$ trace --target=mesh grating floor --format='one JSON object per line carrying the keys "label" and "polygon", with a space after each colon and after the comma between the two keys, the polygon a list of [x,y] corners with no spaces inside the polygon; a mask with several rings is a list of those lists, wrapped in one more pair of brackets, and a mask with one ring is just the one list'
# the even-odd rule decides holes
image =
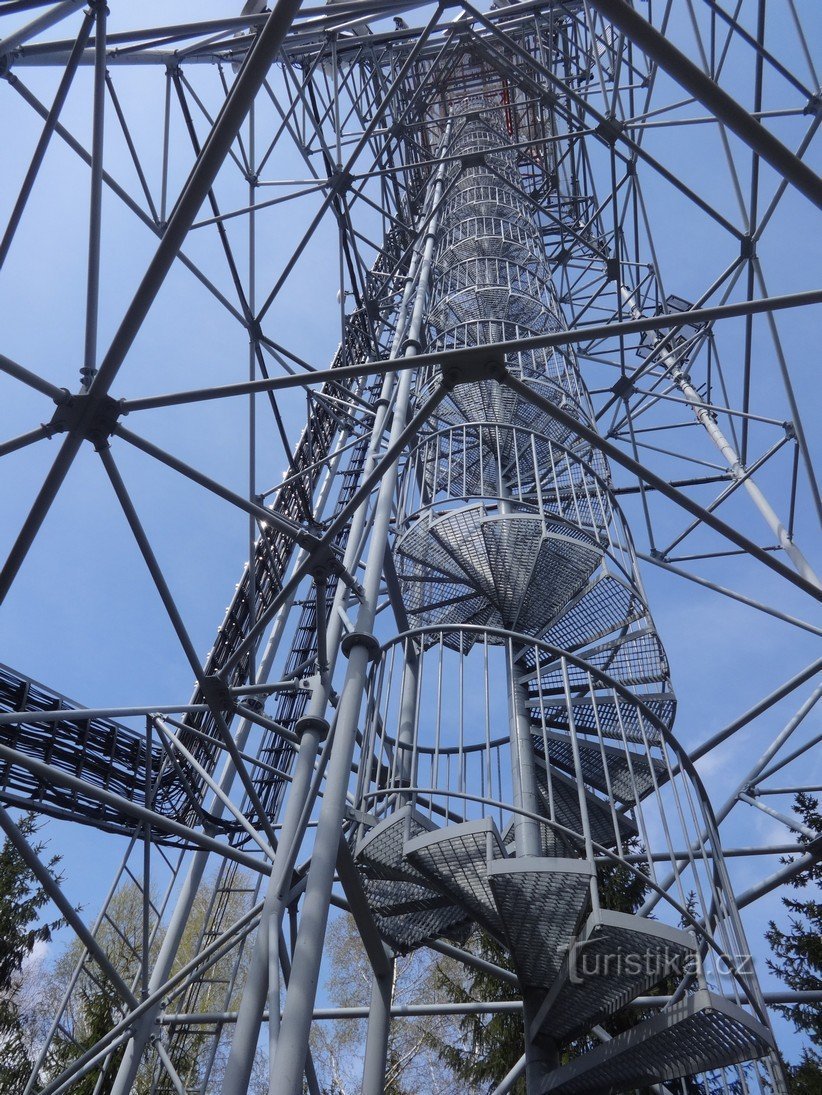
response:
{"label": "mesh grating floor", "polygon": [[541,1095],[553,1092],[569,1095],[590,1092],[621,1092],[648,1085],[664,1082],[761,1057],[773,1048],[769,1032],[741,1008],[724,999],[702,990],[686,998],[677,1005],[586,1053],[581,1057],[551,1074],[540,1089]]}
{"label": "mesh grating floor", "polygon": [[[550,787],[544,763],[538,760],[536,767],[537,780],[546,816],[578,834],[583,833],[580,807],[578,786],[575,780],[552,768],[550,774]],[[603,847],[612,848],[617,846],[616,832],[617,826],[621,841],[626,842],[638,835],[637,827],[627,816],[614,810],[609,802],[583,791],[592,840]]]}
{"label": "mesh grating floor", "polygon": [[[469,602],[461,599],[477,593],[495,609],[487,623],[534,633],[542,630],[559,609],[584,585],[600,560],[600,551],[583,532],[569,525],[546,523],[541,517],[522,513],[489,516],[483,506],[474,505],[451,511],[433,520],[421,518],[398,540],[397,551],[402,560],[400,578],[408,611],[416,624],[464,623]],[[510,567],[511,558],[520,561],[516,568]],[[442,603],[451,597],[452,605]]]}
{"label": "mesh grating floor", "polygon": [[[644,744],[643,732],[649,743],[658,743],[661,739],[660,733],[634,701],[626,699],[614,699],[612,692],[597,697],[595,704],[583,695],[572,701],[574,724],[579,732],[597,734],[620,742],[624,736],[627,741],[640,745]],[[540,708],[536,689],[531,698],[533,706],[533,726],[541,727],[543,717],[547,726],[569,731],[568,707],[564,700],[545,701]],[[650,712],[666,726],[672,726],[676,703],[671,692],[641,694],[641,699]]]}
{"label": "mesh grating floor", "polygon": [[375,912],[373,917],[382,937],[397,951],[403,953],[414,949],[427,942],[446,936],[451,937],[455,935],[464,936],[460,929],[466,922],[465,912],[452,905],[438,910],[424,910],[392,915],[385,915]]}
{"label": "mesh grating floor", "polygon": [[403,853],[403,847],[406,837],[429,831],[435,827],[425,816],[420,814],[410,806],[406,806],[379,823],[359,841],[354,853],[355,862],[363,874],[372,879],[394,880],[426,885],[425,879],[409,864]]}
{"label": "mesh grating floor", "polygon": [[554,981],[562,965],[564,953],[577,930],[590,898],[590,881],[595,869],[589,863],[579,860],[524,858],[495,862],[490,866],[488,877],[518,974],[525,987],[548,986]]}
{"label": "mesh grating floor", "polygon": [[478,923],[500,939],[505,939],[502,925],[488,880],[487,843],[490,838],[495,855],[504,855],[496,828],[490,818],[481,820],[447,827],[434,833],[421,835],[406,844],[406,855],[416,868],[439,889],[468,911]]}
{"label": "mesh grating floor", "polygon": [[[667,768],[661,760],[647,757],[644,753],[632,752],[629,759],[625,751],[594,741],[589,741],[577,735],[581,771],[584,782],[626,805],[633,805],[654,789],[654,774],[658,784],[662,785],[668,778]],[[540,751],[544,750],[546,742],[550,761],[572,776],[576,776],[572,745],[570,736],[552,731],[534,732],[534,745]]]}
{"label": "mesh grating floor", "polygon": [[591,914],[576,947],[572,947],[564,960],[561,972],[546,997],[540,1031],[563,1043],[586,1032],[609,1015],[613,1015],[635,998],[649,991],[671,973],[684,970],[686,959],[694,953],[693,938],[685,932],[628,914],[605,911]]}

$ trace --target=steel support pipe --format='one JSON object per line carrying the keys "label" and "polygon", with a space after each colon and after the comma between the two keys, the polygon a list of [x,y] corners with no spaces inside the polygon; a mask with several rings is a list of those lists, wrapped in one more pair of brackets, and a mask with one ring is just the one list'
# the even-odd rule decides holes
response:
{"label": "steel support pipe", "polygon": [[40,34],[66,17],[82,9],[85,0],[63,0],[27,24],[0,41],[0,58],[7,58],[28,41]]}
{"label": "steel support pipe", "polygon": [[123,413],[250,394],[316,385],[328,381],[343,381],[391,371],[400,371],[438,365],[457,367],[476,364],[478,358],[497,360],[508,354],[573,345],[652,331],[667,330],[673,335],[684,326],[820,304],[822,300],[822,289],[712,306],[635,319],[586,325],[497,343],[490,343],[480,348],[464,348],[420,354],[414,362],[403,357],[265,379],[123,400],[120,405]]}
{"label": "steel support pipe", "polygon": [[818,207],[822,207],[822,181],[809,165],[801,160],[775,137],[738,102],[680,51],[658,30],[624,0],[590,0],[591,5],[696,99],[700,102],[769,165]]}
{"label": "steel support pipe", "polygon": [[112,384],[174,262],[188,231],[208,194],[300,6],[302,0],[277,0],[231,89],[174,208],[153,258],[89,389],[88,398],[74,428],[66,438],[20,531],[0,575],[0,602],[5,598],[81,446],[85,433]]}
{"label": "steel support pipe", "polygon": [[22,832],[4,808],[0,807],[0,825],[24,862],[63,917],[79,938],[112,986],[129,1007],[138,1003],[132,992],[101,948],[75,909],[64,895],[55,877],[43,863]]}
{"label": "steel support pipe", "polygon": [[[223,1083],[223,1095],[243,1094],[248,1086],[265,1005],[277,983],[276,950],[272,942],[279,937],[291,876],[299,847],[304,836],[319,784],[311,785],[302,781],[296,788],[292,782],[279,847],[265,901],[261,928],[254,949]],[[342,634],[341,611],[346,592],[338,586],[329,620],[326,641],[329,664],[324,680],[316,682],[304,723],[307,729],[301,738],[296,768],[313,767],[319,746],[318,729],[324,719]],[[377,464],[387,422],[395,377],[386,377],[376,409],[369,446],[363,469],[366,480]],[[356,566],[359,544],[365,527],[367,504],[364,498],[353,515],[343,562],[344,568],[351,570]],[[407,310],[414,286],[419,255],[417,250],[412,257],[397,318],[394,351],[398,350],[405,330]],[[273,1051],[279,1031],[272,1027],[269,1038]],[[304,558],[294,570],[297,575],[310,565]]]}
{"label": "steel support pipe", "polygon": [[392,1015],[391,1004],[393,989],[394,970],[392,961],[389,972],[380,976],[374,975],[372,981],[371,1003],[368,1013],[367,1035],[363,1068],[362,1095],[383,1095],[386,1090],[386,1070],[391,1019]]}
{"label": "steel support pipe", "polygon": [[[392,459],[381,480],[376,502],[363,586],[364,591],[353,634],[348,635],[348,666],[337,709],[336,732],[308,876],[302,912],[276,1053],[271,1063],[271,1095],[299,1095],[317,987],[344,810],[368,665],[375,652],[376,641],[372,635],[398,475],[398,446],[405,436],[411,397],[412,374],[406,370],[399,382],[388,450]],[[437,218],[434,214],[426,231],[415,300],[406,345],[406,356],[411,359],[417,354],[430,282]],[[443,186],[444,168],[441,164],[433,190],[434,209]],[[443,152],[447,147],[450,128],[445,133]]]}
{"label": "steel support pipe", "polygon": [[706,525],[774,571],[817,599],[821,596],[818,587],[800,574],[794,572],[728,524],[669,485],[667,481],[602,437],[595,431],[506,371],[501,378],[501,382],[534,404],[613,460],[669,498]]}
{"label": "steel support pipe", "polygon": [[[753,469],[745,467],[732,444],[719,427],[716,414],[711,406],[705,403],[691,382],[686,370],[668,350],[664,349],[664,342],[660,358],[690,408],[727,464],[732,478],[742,484],[782,550],[787,554],[797,572],[818,589],[822,587],[818,577],[759,487],[752,478]],[[635,296],[626,286],[619,284],[620,293],[635,319],[643,316]]]}
{"label": "steel support pipe", "polygon": [[760,701],[741,716],[689,753],[691,761],[695,762],[732,736],[796,689],[814,677],[822,668],[822,659],[818,659]]}

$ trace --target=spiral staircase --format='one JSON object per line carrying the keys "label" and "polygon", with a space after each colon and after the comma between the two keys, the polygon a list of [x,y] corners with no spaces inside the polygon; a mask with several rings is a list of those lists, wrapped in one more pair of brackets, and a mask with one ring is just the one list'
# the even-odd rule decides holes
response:
{"label": "spiral staircase", "polygon": [[[617,1092],[689,1076],[763,1057],[773,1048],[771,1032],[743,1006],[711,991],[694,972],[700,945],[694,932],[647,916],[607,908],[598,880],[598,863],[615,862],[648,839],[640,823],[645,799],[661,796],[673,773],[664,747],[675,710],[665,655],[647,608],[629,534],[615,503],[604,462],[592,447],[544,411],[492,379],[453,387],[407,459],[395,549],[402,595],[421,658],[433,635],[463,654],[475,641],[508,646],[512,720],[528,728],[518,739],[511,729],[512,812],[502,833],[491,813],[462,821],[440,808],[438,826],[414,790],[416,745],[431,731],[424,704],[417,700],[414,733],[389,743],[409,761],[375,778],[376,796],[362,802],[354,858],[378,928],[392,948],[403,953],[437,939],[464,941],[478,927],[508,949],[524,998],[529,1051],[543,1060],[539,1092]],[[503,142],[490,117],[477,110],[456,135],[436,254],[438,275],[430,304],[430,349],[475,346],[562,328],[562,322],[535,219],[521,190],[514,156],[493,151]],[[536,349],[508,357],[507,370],[589,426],[591,408],[573,354]],[[660,985],[673,1001],[592,1049],[589,1034]],[[536,802],[539,855],[520,841],[517,818]],[[440,378],[433,368],[419,378],[420,403]]]}

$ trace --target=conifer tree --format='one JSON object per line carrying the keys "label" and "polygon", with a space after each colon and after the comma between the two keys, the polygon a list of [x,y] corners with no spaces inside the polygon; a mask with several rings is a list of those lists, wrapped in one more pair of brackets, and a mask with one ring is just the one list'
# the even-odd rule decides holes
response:
{"label": "conifer tree", "polygon": [[[817,858],[811,865],[796,876],[790,884],[802,894],[796,897],[783,897],[782,902],[790,914],[786,925],[780,927],[772,919],[766,937],[774,956],[768,960],[768,967],[791,989],[797,991],[822,991],[822,903],[818,887],[822,881],[822,862]],[[793,1095],[820,1095],[822,1084],[822,1008],[818,1002],[777,1005],[776,1009],[792,1022],[797,1031],[807,1036],[811,1044],[804,1049],[799,1065],[786,1067]],[[818,799],[801,791],[795,798],[794,810],[805,827],[815,833],[813,837],[801,832],[798,837],[799,844],[808,848],[822,839],[822,817]],[[794,861],[792,856],[781,860],[787,865]]]}
{"label": "conifer tree", "polygon": [[[0,1095],[20,1095],[33,1067],[33,1048],[22,999],[27,963],[31,961],[38,944],[49,943],[53,933],[63,922],[59,919],[50,922],[42,920],[41,913],[49,901],[48,896],[8,837],[0,849]],[[34,814],[29,812],[19,821],[19,828],[28,841],[35,836],[39,827]],[[60,858],[54,855],[46,865],[54,878],[59,881],[56,871]],[[45,849],[44,842],[36,842],[33,848],[39,856]]]}

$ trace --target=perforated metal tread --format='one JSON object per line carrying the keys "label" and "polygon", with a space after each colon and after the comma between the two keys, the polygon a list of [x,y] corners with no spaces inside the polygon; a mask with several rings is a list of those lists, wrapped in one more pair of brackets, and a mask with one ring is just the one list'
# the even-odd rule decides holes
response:
{"label": "perforated metal tread", "polygon": [[394,949],[403,952],[413,949],[426,941],[450,934],[466,921],[466,914],[438,890],[434,889],[403,856],[403,843],[408,832],[418,834],[435,828],[432,822],[409,805],[386,818],[371,830],[357,845],[354,857],[378,930]]}
{"label": "perforated metal tread", "polygon": [[[664,761],[647,757],[644,753],[630,752],[630,762],[625,750],[587,739],[577,735],[582,776],[584,781],[603,793],[626,805],[633,805],[652,791],[656,782],[660,786],[667,781],[668,774]],[[570,735],[555,731],[534,732],[534,741],[537,748],[547,746],[550,760],[571,775],[575,775],[573,750]]]}
{"label": "perforated metal tread", "polygon": [[[603,736],[620,742],[624,740],[641,745],[646,741],[651,744],[661,742],[661,733],[634,700],[626,698],[615,699],[612,692],[596,688],[596,703],[583,693],[572,699],[573,721],[577,730]],[[543,725],[568,731],[569,727],[568,706],[563,696],[541,696],[535,687],[530,693],[528,702],[532,713],[532,726],[536,729]],[[676,707],[676,699],[672,692],[638,691],[638,697],[651,713],[667,727],[672,726]]]}
{"label": "perforated metal tread", "polygon": [[687,960],[694,954],[694,939],[689,933],[658,922],[624,913],[604,910],[591,913],[581,933],[571,946],[562,963],[562,967],[535,1019],[537,1030],[561,1042],[587,1032],[604,1018],[617,1012],[636,997],[650,990],[670,974],[680,975],[686,971]]}
{"label": "perforated metal tread", "polygon": [[701,990],[685,998],[668,1010],[660,1013],[588,1052],[550,1074],[539,1089],[540,1094],[615,1093],[684,1077],[717,1068],[737,1064],[763,1056],[774,1048],[772,1037],[765,1027],[737,1005],[706,990]]}
{"label": "perforated metal tread", "polygon": [[531,987],[551,985],[560,970],[565,950],[577,931],[582,917],[588,907],[593,865],[583,860],[533,857],[499,860],[490,864],[488,870],[488,881],[505,928],[506,938],[522,985]]}
{"label": "perforated metal tread", "polygon": [[[550,773],[550,791],[548,777],[544,763],[537,757],[536,770],[538,788],[542,797],[546,816],[578,834],[583,833],[580,809],[578,785],[575,780],[552,767]],[[616,827],[620,834],[621,840],[626,841],[638,835],[637,827],[626,815],[615,812],[609,803],[588,792],[584,792],[592,840],[603,847],[616,847]]]}
{"label": "perforated metal tread", "polygon": [[[410,616],[419,624],[464,623],[463,597],[478,593],[494,610],[487,622],[532,633],[541,631],[560,608],[585,584],[601,558],[601,549],[582,530],[560,521],[548,521],[527,511],[503,515],[488,513],[484,505],[473,505],[416,521],[399,539],[395,548],[402,561],[400,579]],[[509,564],[514,557],[522,564],[514,571]],[[454,598],[449,608],[443,609],[444,597]],[[443,577],[451,584],[443,587]]]}
{"label": "perforated metal tread", "polygon": [[372,911],[388,916],[448,907],[453,906],[453,902],[440,892],[427,885],[420,885],[406,881],[363,878],[363,887],[369,899],[369,905]]}
{"label": "perforated metal tread", "polygon": [[374,912],[374,920],[381,935],[397,952],[404,953],[414,949],[426,942],[443,937],[464,939],[468,935],[471,925],[464,911],[452,905],[439,909],[427,909],[391,915]]}
{"label": "perforated metal tread", "polygon": [[358,843],[354,852],[354,860],[363,873],[371,878],[378,879],[404,881],[425,886],[427,882],[407,861],[403,852],[403,845],[408,835],[412,836],[435,829],[435,825],[426,817],[408,805],[387,817],[367,833]]}
{"label": "perforated metal tread", "polygon": [[478,820],[449,826],[430,833],[421,834],[406,843],[404,851],[407,858],[431,883],[464,909],[480,925],[502,940],[506,938],[488,880],[489,850],[491,859],[505,855],[495,823],[489,817]]}

